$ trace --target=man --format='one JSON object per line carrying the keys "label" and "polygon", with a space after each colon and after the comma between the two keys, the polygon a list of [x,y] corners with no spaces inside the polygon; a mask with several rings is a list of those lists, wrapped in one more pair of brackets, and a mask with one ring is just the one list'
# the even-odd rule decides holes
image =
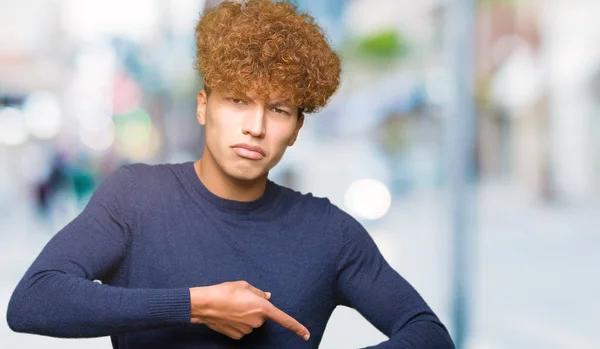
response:
{"label": "man", "polygon": [[391,339],[375,347],[382,348],[454,348],[445,327],[413,288],[384,260],[367,231],[355,220],[325,199],[304,195],[269,181],[268,172],[278,163],[287,147],[293,145],[304,122],[304,114],[322,108],[339,85],[340,63],[312,18],[286,3],[263,0],[251,0],[244,3],[226,2],[205,14],[197,25],[198,68],[203,74],[205,89],[198,94],[197,121],[206,128],[206,144],[202,158],[196,162],[151,166],[139,164],[122,167],[99,187],[82,213],[52,238],[18,285],[8,307],[8,321],[12,330],[58,337],[83,337],[110,336],[114,348],[317,348],[331,313],[338,304],[355,308]]}

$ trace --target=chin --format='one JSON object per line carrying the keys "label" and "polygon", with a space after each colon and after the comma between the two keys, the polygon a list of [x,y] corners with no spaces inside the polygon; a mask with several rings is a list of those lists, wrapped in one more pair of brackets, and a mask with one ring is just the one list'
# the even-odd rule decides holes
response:
{"label": "chin", "polygon": [[266,172],[260,171],[255,170],[257,169],[249,169],[247,168],[243,169],[235,168],[225,173],[236,180],[249,182],[254,181],[264,176]]}

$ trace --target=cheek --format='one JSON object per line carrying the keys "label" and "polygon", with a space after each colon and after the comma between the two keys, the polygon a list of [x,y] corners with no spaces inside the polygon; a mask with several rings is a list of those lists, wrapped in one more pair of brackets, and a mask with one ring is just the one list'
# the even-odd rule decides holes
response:
{"label": "cheek", "polygon": [[214,124],[209,124],[207,121],[206,136],[206,143],[210,145],[215,145],[219,143],[222,138],[222,137],[219,136],[220,132],[219,130],[219,126]]}
{"label": "cheek", "polygon": [[292,129],[286,125],[286,127],[282,127],[273,132],[274,137],[272,137],[272,146],[278,150],[278,152],[284,151],[288,145],[293,136],[294,129]]}
{"label": "cheek", "polygon": [[230,141],[233,135],[236,130],[236,126],[233,122],[234,118],[221,117],[217,117],[213,116],[207,118],[207,141],[214,143],[226,143]]}

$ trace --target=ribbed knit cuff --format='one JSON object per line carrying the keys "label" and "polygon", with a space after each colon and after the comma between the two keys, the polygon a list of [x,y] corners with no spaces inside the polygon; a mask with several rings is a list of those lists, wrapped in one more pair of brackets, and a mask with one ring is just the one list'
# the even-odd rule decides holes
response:
{"label": "ribbed knit cuff", "polygon": [[148,296],[148,302],[149,316],[152,322],[159,323],[171,323],[175,324],[184,323],[189,323],[191,320],[191,313],[190,294],[188,288],[179,288],[177,289],[161,289],[151,290],[151,292]]}

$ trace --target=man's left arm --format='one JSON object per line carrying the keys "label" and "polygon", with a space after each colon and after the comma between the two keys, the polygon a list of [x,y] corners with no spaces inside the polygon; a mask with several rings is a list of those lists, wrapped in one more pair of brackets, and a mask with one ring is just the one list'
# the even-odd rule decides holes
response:
{"label": "man's left arm", "polygon": [[389,340],[368,348],[392,348],[396,349],[403,348],[440,349],[455,348],[447,330],[423,299],[413,287],[387,263],[371,237],[358,221],[349,216],[341,223],[341,245],[336,277],[336,292],[337,304],[354,308],[372,324],[387,336]]}

